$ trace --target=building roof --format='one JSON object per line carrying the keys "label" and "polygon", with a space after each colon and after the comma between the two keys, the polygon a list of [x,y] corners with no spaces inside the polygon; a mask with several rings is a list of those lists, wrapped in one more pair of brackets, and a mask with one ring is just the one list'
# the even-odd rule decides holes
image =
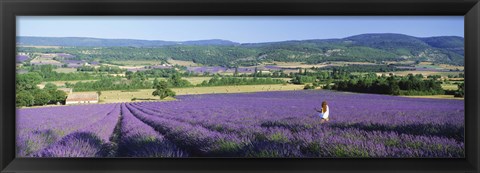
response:
{"label": "building roof", "polygon": [[80,93],[73,93],[69,94],[66,100],[67,102],[70,101],[98,101],[98,94],[95,92],[82,92]]}

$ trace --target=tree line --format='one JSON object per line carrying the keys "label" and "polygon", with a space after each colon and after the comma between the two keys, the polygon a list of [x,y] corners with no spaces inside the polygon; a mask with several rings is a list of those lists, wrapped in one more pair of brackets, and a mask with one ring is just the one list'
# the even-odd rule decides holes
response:
{"label": "tree line", "polygon": [[201,82],[203,83],[196,85],[201,87],[208,86],[218,86],[239,85],[251,85],[270,84],[286,84],[286,81],[280,79],[266,78],[255,78],[257,77],[251,78],[230,77],[226,77],[214,76],[214,77],[207,81],[205,81]]}
{"label": "tree line", "polygon": [[83,80],[93,80],[98,79],[103,75],[101,74],[95,74],[83,72],[71,73],[63,73],[57,72],[54,70],[58,67],[51,65],[38,65],[40,66],[34,65],[36,66],[32,66],[25,68],[27,69],[29,73],[35,73],[39,74],[42,78],[42,81],[62,81]]}
{"label": "tree line", "polygon": [[423,79],[423,76],[420,74],[414,75],[410,74],[404,77],[400,76],[377,76],[374,74],[363,77],[353,78],[352,79],[335,81],[333,86],[327,85],[323,88],[343,91],[347,91],[365,93],[387,94],[394,95],[434,95],[445,94],[445,92],[441,86],[441,82],[436,80],[430,79]]}
{"label": "tree line", "polygon": [[126,69],[122,69],[116,66],[106,66],[102,65],[98,67],[91,66],[87,66],[83,65],[83,66],[77,68],[77,71],[80,72],[92,72],[96,73],[103,72],[113,74],[117,74],[122,73],[126,71]]}
{"label": "tree line", "polygon": [[16,107],[35,106],[40,106],[48,104],[64,103],[67,95],[64,91],[58,90],[56,85],[49,83],[46,84],[42,90],[37,85],[42,82],[42,76],[37,73],[27,73],[25,74],[17,74],[16,79]]}
{"label": "tree line", "polygon": [[314,68],[320,70],[337,70],[349,72],[387,72],[404,71],[415,70],[414,67],[410,68],[397,68],[397,66],[393,65],[367,65],[351,64],[353,65],[343,66],[330,66],[319,68]]}

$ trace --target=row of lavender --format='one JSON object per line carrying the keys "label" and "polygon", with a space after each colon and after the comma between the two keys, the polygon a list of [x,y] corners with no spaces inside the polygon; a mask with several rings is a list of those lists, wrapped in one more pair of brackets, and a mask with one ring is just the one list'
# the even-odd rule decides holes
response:
{"label": "row of lavender", "polygon": [[[207,157],[211,156],[246,157],[464,157],[464,151],[464,115],[463,100],[417,99],[377,95],[340,93],[328,91],[291,91],[281,92],[179,96],[178,101],[166,102],[150,102],[53,108],[21,109],[18,114],[17,152],[19,156],[48,157],[179,157],[194,156]],[[313,109],[326,99],[330,105],[332,120],[322,124]]]}
{"label": "row of lavender", "polygon": [[[129,107],[137,117],[166,135],[171,140],[184,147],[194,155],[203,156],[281,157],[464,157],[464,117],[463,100],[418,99],[377,95],[339,93],[327,91],[297,91],[295,92],[275,92],[242,94],[184,96],[181,101],[160,103],[153,102],[130,104]],[[323,100],[329,100],[333,120],[321,125],[319,118],[314,115],[314,107],[318,107]]]}
{"label": "row of lavender", "polygon": [[59,141],[68,135],[78,131],[82,131],[89,128],[90,125],[102,120],[107,114],[113,110],[114,105],[90,105],[86,106],[53,107],[45,108],[19,109],[16,116],[17,124],[17,137],[16,141],[17,147],[17,156],[31,156],[37,153],[43,149]]}
{"label": "row of lavender", "polygon": [[18,131],[16,140],[18,157],[184,157],[189,155],[177,147],[151,128],[133,116],[124,104],[107,104],[105,105],[92,105],[60,107],[21,109],[17,111],[17,127]]}

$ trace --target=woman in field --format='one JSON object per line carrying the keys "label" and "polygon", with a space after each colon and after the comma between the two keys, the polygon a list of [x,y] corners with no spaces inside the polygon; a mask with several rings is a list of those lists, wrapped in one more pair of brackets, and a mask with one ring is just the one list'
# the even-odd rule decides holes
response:
{"label": "woman in field", "polygon": [[319,111],[316,107],[315,110],[319,113],[318,115],[322,118],[321,122],[329,121],[329,108],[326,101],[323,101],[322,103],[322,107]]}

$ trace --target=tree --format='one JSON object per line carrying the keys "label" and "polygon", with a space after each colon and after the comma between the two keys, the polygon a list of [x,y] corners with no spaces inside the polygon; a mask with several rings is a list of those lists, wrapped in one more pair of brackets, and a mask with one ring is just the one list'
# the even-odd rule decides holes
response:
{"label": "tree", "polygon": [[29,92],[23,91],[21,91],[16,94],[16,105],[17,107],[32,106],[34,103],[34,98]]}
{"label": "tree", "polygon": [[155,78],[153,82],[153,88],[156,89],[159,84],[159,82],[158,78]]}
{"label": "tree", "polygon": [[127,71],[126,70],[125,75],[128,80],[131,80],[133,75],[133,72],[131,71]]}
{"label": "tree", "polygon": [[155,78],[154,85],[155,91],[152,92],[153,97],[154,96],[159,96],[161,100],[162,99],[163,99],[170,96],[173,97],[177,94],[169,88],[168,87],[168,83],[165,81],[159,81],[156,79]]}
{"label": "tree", "polygon": [[22,74],[18,74],[16,78],[16,84],[17,90],[21,91],[22,90],[28,90],[35,89],[36,87],[36,85],[40,84],[42,80],[42,76],[35,72],[28,72],[30,73]]}
{"label": "tree", "polygon": [[398,84],[396,83],[398,82],[394,82],[390,83],[388,94],[389,93],[393,95],[400,95],[400,88]]}
{"label": "tree", "polygon": [[315,89],[316,87],[309,84],[307,84],[304,86],[304,90]]}
{"label": "tree", "polygon": [[63,91],[59,90],[55,90],[55,91],[49,93],[51,98],[50,99],[50,103],[54,104],[59,103],[63,103],[65,100],[67,96],[67,94]]}
{"label": "tree", "polygon": [[437,80],[441,78],[441,76],[439,75],[428,75],[427,78],[430,79]]}
{"label": "tree", "polygon": [[176,87],[183,87],[190,86],[191,84],[190,82],[184,79],[182,79],[179,73],[175,73],[173,74],[169,77],[168,82],[171,86]]}
{"label": "tree", "polygon": [[171,84],[175,87],[179,87],[181,84],[181,79],[180,75],[179,75],[175,73],[176,74],[172,74],[168,80],[170,84]]}
{"label": "tree", "polygon": [[238,66],[236,66],[235,69],[234,75],[235,77],[238,76]]}
{"label": "tree", "polygon": [[291,79],[291,82],[294,84],[299,84],[312,83],[316,81],[316,77],[314,76],[307,76],[296,74],[294,78]]}
{"label": "tree", "polygon": [[53,104],[55,104],[59,102],[64,102],[66,98],[67,94],[63,91],[58,90],[57,86],[55,84],[51,83],[47,83],[43,89],[43,91],[47,92],[49,94],[50,98],[48,103]]}
{"label": "tree", "polygon": [[331,86],[328,82],[326,85],[321,88],[325,89],[329,89],[329,90],[333,88]]}
{"label": "tree", "polygon": [[460,83],[459,85],[458,83],[458,89],[455,93],[454,96],[457,97],[464,97],[464,83]]}
{"label": "tree", "polygon": [[57,90],[57,86],[55,84],[51,83],[47,83],[47,85],[46,83],[43,89],[47,91],[48,92],[53,92]]}
{"label": "tree", "polygon": [[47,104],[51,101],[51,97],[49,93],[44,90],[36,89],[37,90],[33,90],[32,95],[34,98],[34,105],[43,105]]}
{"label": "tree", "polygon": [[141,71],[137,71],[139,72],[135,72],[134,75],[134,79],[137,79],[141,81],[144,81],[148,79],[145,73]]}

